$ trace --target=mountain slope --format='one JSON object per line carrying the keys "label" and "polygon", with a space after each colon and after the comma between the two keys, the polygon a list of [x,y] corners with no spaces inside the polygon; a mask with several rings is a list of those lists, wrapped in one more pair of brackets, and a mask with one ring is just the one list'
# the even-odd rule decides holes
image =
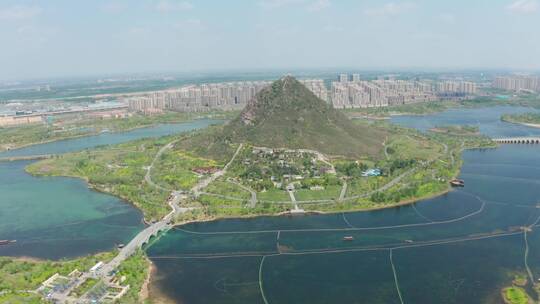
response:
{"label": "mountain slope", "polygon": [[340,112],[332,108],[316,96],[298,81],[292,77],[288,76],[277,81],[257,94],[248,104],[238,117],[225,126],[219,137],[231,142],[247,142],[257,145],[278,148],[303,148],[316,150],[331,155],[341,155],[351,157],[378,156],[382,148],[382,143],[386,135],[385,130],[356,125]]}

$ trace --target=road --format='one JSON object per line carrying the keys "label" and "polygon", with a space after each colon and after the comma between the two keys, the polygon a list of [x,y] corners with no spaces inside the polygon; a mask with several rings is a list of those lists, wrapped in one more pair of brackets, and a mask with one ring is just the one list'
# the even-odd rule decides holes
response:
{"label": "road", "polygon": [[347,186],[348,188],[347,180],[346,182],[344,179],[343,184],[340,194],[339,199],[339,201],[343,201],[343,200],[345,197],[347,190]]}
{"label": "road", "polygon": [[249,192],[251,197],[250,198],[249,203],[250,201],[250,207],[253,208],[256,206],[257,200],[257,194],[254,190],[235,181],[231,179],[227,179],[228,182],[238,186],[245,190]]}
{"label": "road", "polygon": [[225,174],[228,168],[232,163],[235,159],[243,147],[243,143],[238,146],[238,147],[234,154],[230,160],[223,168],[223,169],[217,171],[208,177],[203,179],[196,184],[191,190],[191,191],[194,195],[196,197],[200,196],[202,189],[206,188],[209,184]]}
{"label": "road", "polygon": [[[147,227],[131,240],[125,247],[121,249],[118,255],[100,269],[98,275],[104,278],[111,278],[109,274],[112,270],[116,269],[122,262],[138,250],[143,244],[147,243],[151,236],[155,236],[161,231],[169,229],[172,227],[171,221],[172,222],[176,215],[184,213],[195,208],[183,208],[179,206],[180,202],[187,199],[188,195],[181,191],[173,191],[171,195],[172,198],[168,201],[169,206],[171,207],[172,211],[160,220]],[[210,176],[199,181],[191,190],[192,193],[197,193],[217,178],[225,174],[227,169],[234,160],[244,145],[240,144],[230,161],[220,170]],[[164,151],[172,147],[176,141],[173,141],[160,149],[154,158],[147,172],[148,176],[155,162]]]}
{"label": "road", "polygon": [[[172,191],[171,196],[167,203],[168,203],[172,210],[159,221],[152,224],[140,232],[127,244],[118,253],[110,262],[106,263],[94,273],[87,272],[83,273],[76,284],[64,291],[51,294],[51,299],[55,300],[59,303],[65,303],[73,301],[84,303],[89,302],[89,299],[85,299],[84,296],[78,299],[68,297],[71,291],[84,282],[86,278],[93,277],[101,278],[105,282],[110,282],[114,277],[113,271],[117,269],[121,263],[132,255],[147,242],[153,236],[157,236],[159,232],[167,230],[172,227],[172,222],[177,215],[182,214],[195,208],[186,208],[180,207],[180,202],[188,199],[188,194],[182,191]],[[244,145],[240,144],[229,162],[220,170],[198,182],[191,190],[192,194],[200,193],[201,190],[216,179],[224,175]],[[168,149],[172,148],[178,140],[175,140],[162,147],[155,156],[147,170],[145,177],[145,181],[151,185],[164,190],[171,191],[154,183],[151,179],[151,171],[159,157]]]}
{"label": "road", "polygon": [[153,168],[156,162],[166,150],[171,149],[174,145],[175,143],[179,141],[179,139],[170,142],[166,145],[161,148],[160,149],[156,154],[152,161],[152,163],[146,169],[146,173],[144,178],[147,183],[152,186],[161,190],[168,191],[173,191],[170,189],[168,189],[161,186],[153,182],[151,178],[151,171]]}

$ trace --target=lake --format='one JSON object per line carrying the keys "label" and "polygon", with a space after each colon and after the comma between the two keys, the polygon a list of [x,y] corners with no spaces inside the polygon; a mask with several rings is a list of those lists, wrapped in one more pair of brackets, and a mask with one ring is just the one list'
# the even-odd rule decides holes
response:
{"label": "lake", "polygon": [[[529,269],[535,282],[540,276],[540,208],[540,145],[503,145],[498,149],[470,150],[463,153],[464,164],[460,175],[466,182],[466,187],[452,191],[442,196],[405,206],[375,211],[304,216],[262,217],[246,219],[230,219],[179,226],[165,234],[146,251],[157,269],[152,279],[151,295],[182,303],[437,303],[503,303],[499,288],[509,285],[516,274],[526,274]],[[482,133],[493,137],[540,135],[540,130],[501,122],[500,115],[507,113],[522,113],[532,109],[513,107],[495,107],[483,109],[458,109],[425,116],[399,116],[391,118],[394,123],[423,130],[439,125],[460,124],[478,125]],[[343,236],[354,236],[354,241],[344,242]],[[532,230],[524,234],[523,226]]]}
{"label": "lake", "polygon": [[[116,197],[91,190],[83,180],[63,177],[35,177],[28,174],[23,170],[31,161],[17,161],[13,162],[0,162],[0,239],[17,240],[17,243],[0,247],[0,255],[32,257],[54,259],[79,256],[112,249],[118,244],[127,242],[143,228],[142,213],[130,204]],[[187,123],[158,125],[153,127],[143,128],[125,132],[103,134],[36,145],[0,153],[0,157],[66,153],[91,148],[102,145],[111,145],[147,137],[159,137],[188,131],[204,127],[222,121],[208,120],[197,120]]]}

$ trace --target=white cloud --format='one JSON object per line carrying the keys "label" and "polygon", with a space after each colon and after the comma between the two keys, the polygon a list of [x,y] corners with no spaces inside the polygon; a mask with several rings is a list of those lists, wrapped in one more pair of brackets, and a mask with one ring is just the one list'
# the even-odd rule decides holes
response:
{"label": "white cloud", "polygon": [[122,2],[115,1],[111,1],[106,3],[101,6],[101,10],[107,13],[119,13],[124,11],[128,8],[127,7],[126,3]]}
{"label": "white cloud", "polygon": [[37,45],[48,42],[52,38],[59,32],[58,29],[50,27],[40,26],[27,25],[23,25],[16,28],[17,40],[18,41],[26,43],[30,43],[27,45]]}
{"label": "white cloud", "polygon": [[390,2],[378,7],[368,8],[364,10],[364,15],[375,16],[393,16],[401,14],[411,9],[415,4],[408,2],[394,3],[396,2]]}
{"label": "white cloud", "polygon": [[35,17],[41,13],[42,9],[37,6],[26,6],[18,5],[14,6],[5,8],[0,8],[0,20],[17,20],[30,19]]}
{"label": "white cloud", "polygon": [[344,28],[339,26],[333,25],[327,25],[323,27],[323,31],[332,33],[343,32],[344,30]]}
{"label": "white cloud", "polygon": [[439,16],[441,20],[445,22],[446,23],[450,24],[454,24],[456,22],[456,18],[455,15],[448,13],[444,13]]}
{"label": "white cloud", "polygon": [[162,0],[157,3],[156,7],[155,7],[157,11],[164,13],[174,12],[181,11],[189,10],[193,8],[193,6],[190,2],[184,1],[176,1]]}
{"label": "white cloud", "polygon": [[537,0],[518,0],[511,3],[511,4],[507,6],[507,9],[512,12],[515,13],[527,14],[536,12],[539,10],[540,6]]}
{"label": "white cloud", "polygon": [[275,8],[279,8],[295,4],[303,3],[306,1],[304,0],[263,0],[259,2],[259,5],[264,8],[268,8],[271,9]]}
{"label": "white cloud", "polygon": [[308,10],[313,11],[320,11],[324,9],[329,7],[331,4],[332,3],[328,0],[317,0],[312,3],[308,5]]}
{"label": "white cloud", "polygon": [[203,23],[200,19],[194,18],[190,18],[173,24],[173,28],[184,32],[193,32],[200,31],[205,29],[205,27]]}
{"label": "white cloud", "polygon": [[332,5],[330,0],[262,0],[258,2],[259,6],[265,9],[277,9],[289,7],[294,6],[314,12],[316,11],[320,11],[327,8]]}
{"label": "white cloud", "polygon": [[145,27],[133,27],[129,29],[129,33],[132,35],[139,36],[145,36],[149,34],[150,34],[151,30],[149,28]]}

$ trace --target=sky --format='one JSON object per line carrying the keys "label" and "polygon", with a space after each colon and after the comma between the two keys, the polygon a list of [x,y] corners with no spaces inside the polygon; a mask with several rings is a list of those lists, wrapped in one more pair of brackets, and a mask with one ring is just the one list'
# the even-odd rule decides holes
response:
{"label": "sky", "polygon": [[177,72],[228,70],[289,69],[310,69],[340,67],[364,69],[500,69],[533,70],[540,69],[540,0],[389,0],[120,0],[75,1],[71,0],[0,0],[0,79],[26,79],[126,73]]}

